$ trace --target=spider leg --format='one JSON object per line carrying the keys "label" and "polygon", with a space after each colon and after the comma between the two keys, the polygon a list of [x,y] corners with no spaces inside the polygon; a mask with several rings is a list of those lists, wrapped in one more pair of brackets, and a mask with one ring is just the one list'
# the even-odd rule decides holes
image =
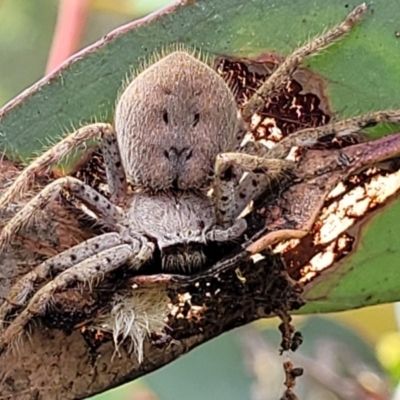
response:
{"label": "spider leg", "polygon": [[124,199],[127,193],[127,184],[125,174],[122,167],[118,144],[116,139],[115,132],[107,129],[103,134],[101,146],[104,161],[106,169],[107,179],[108,184],[111,195],[110,200],[115,203],[117,203],[123,199]]}
{"label": "spider leg", "polygon": [[215,172],[214,195],[216,209],[217,223],[225,229],[234,226],[237,217],[250,202],[259,195],[270,185],[272,181],[278,181],[286,176],[294,166],[293,162],[280,159],[269,159],[253,155],[238,153],[223,153],[218,155],[215,165]]}
{"label": "spider leg", "polygon": [[347,16],[345,20],[324,34],[316,38],[302,47],[296,50],[291,54],[284,61],[257,91],[253,95],[242,110],[243,119],[248,123],[254,114],[263,106],[271,94],[275,93],[285,85],[290,79],[293,73],[303,61],[305,57],[315,54],[325,48],[339,40],[349,32],[362,20],[366,13],[367,7],[365,2],[357,7]]}
{"label": "spider leg", "polygon": [[86,283],[90,283],[97,279],[101,279],[108,273],[116,269],[126,262],[132,260],[131,266],[137,268],[150,258],[153,252],[154,246],[146,240],[145,245],[138,240],[132,239],[131,244],[121,244],[102,251],[75,265],[60,274],[40,289],[32,298],[25,309],[23,310],[0,336],[0,352],[22,334],[26,326],[34,317],[44,315],[49,304],[51,304],[53,297],[56,292],[66,288],[77,282]]}
{"label": "spider leg", "polygon": [[27,203],[4,227],[0,234],[0,254],[3,253],[10,240],[21,227],[28,224],[37,211],[42,209],[60,193],[64,189],[69,190],[75,197],[83,202],[99,214],[102,219],[111,229],[115,229],[115,227],[121,219],[123,215],[123,211],[100,194],[94,189],[75,178],[71,177],[64,177],[58,179],[47,186]]}
{"label": "spider leg", "polygon": [[223,242],[232,241],[239,238],[247,229],[247,224],[246,219],[240,218],[234,221],[233,225],[225,229],[218,228],[214,227],[206,233],[206,238],[211,241],[218,242]]}
{"label": "spider leg", "polygon": [[44,282],[52,276],[55,276],[90,257],[110,248],[113,248],[124,243],[118,233],[113,232],[101,235],[90,239],[71,248],[66,250],[59,254],[45,261],[19,279],[11,288],[5,301],[0,306],[0,332],[1,327],[4,323],[7,316],[18,308],[24,306],[35,289],[35,285]]}
{"label": "spider leg", "polygon": [[334,122],[315,128],[309,128],[298,131],[279,142],[276,147],[268,151],[268,157],[276,157],[278,158],[285,157],[293,146],[298,146],[302,147],[306,146],[310,146],[316,143],[319,139],[329,135],[335,135],[336,137],[340,137],[359,134],[362,129],[374,126],[379,123],[400,123],[400,110],[393,110],[391,111],[378,111],[340,121]]}
{"label": "spider leg", "polygon": [[72,151],[89,140],[101,137],[105,138],[102,143],[102,147],[106,154],[105,158],[108,181],[113,193],[117,194],[124,189],[124,182],[121,181],[121,169],[116,174],[115,169],[118,164],[119,158],[119,151],[114,150],[116,143],[109,138],[116,135],[114,129],[110,124],[102,123],[98,123],[85,126],[70,134],[63,139],[34,160],[21,173],[11,186],[6,189],[2,194],[0,198],[0,209],[6,207],[9,203],[18,198],[25,193],[34,180],[35,176],[43,174]]}

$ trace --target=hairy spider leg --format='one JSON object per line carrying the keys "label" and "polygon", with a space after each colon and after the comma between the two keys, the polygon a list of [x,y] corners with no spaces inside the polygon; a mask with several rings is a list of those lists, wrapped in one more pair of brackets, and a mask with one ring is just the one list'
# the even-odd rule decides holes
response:
{"label": "hairy spider leg", "polygon": [[122,167],[120,154],[116,136],[114,130],[107,129],[103,134],[101,144],[101,148],[106,170],[107,180],[110,193],[110,199],[113,203],[117,203],[123,200],[127,194],[127,183],[124,171]]}
{"label": "hairy spider leg", "polygon": [[10,241],[22,226],[28,225],[37,211],[42,209],[58,195],[64,189],[68,190],[74,196],[99,214],[102,220],[109,228],[114,229],[118,222],[122,220],[124,213],[121,209],[112,203],[90,186],[75,178],[71,177],[64,177],[56,180],[47,186],[27,203],[5,226],[0,233],[0,255],[4,252]]}
{"label": "hairy spider leg", "polygon": [[45,281],[51,276],[55,276],[77,264],[109,248],[113,248],[124,243],[118,233],[113,232],[97,236],[70,248],[40,264],[20,278],[11,288],[4,302],[0,306],[0,333],[5,326],[7,317],[18,308],[25,306],[28,300],[34,291],[36,286]]}
{"label": "hairy spider leg", "polygon": [[363,18],[366,14],[367,8],[365,2],[355,8],[346,18],[345,20],[324,34],[314,39],[296,50],[285,59],[268,79],[257,90],[244,107],[242,111],[242,116],[245,122],[250,122],[252,117],[265,103],[271,95],[280,89],[291,79],[292,75],[306,57],[315,54],[339,40],[352,30]]}
{"label": "hairy spider leg", "polygon": [[[284,160],[293,146],[305,146],[314,144],[317,140],[325,136],[333,134],[338,137],[350,135],[356,135],[364,128],[383,122],[400,123],[400,110],[380,111],[332,123],[316,128],[308,128],[295,133],[284,139],[274,149],[268,149],[259,143],[252,143],[243,150],[255,154],[246,156],[253,158],[254,166],[248,165],[249,159],[243,164],[243,153],[230,153],[231,157],[227,158],[221,155],[217,158],[215,170],[216,175],[214,193],[216,204],[217,219],[222,226],[229,226],[249,203],[253,199],[263,192],[273,181],[277,181],[287,175],[294,166],[292,162]],[[245,105],[242,111],[243,121],[250,122],[252,117],[265,103],[271,95],[280,89],[286,84],[305,57],[318,52],[339,40],[349,32],[362,20],[366,13],[367,7],[364,2],[353,10],[342,23],[293,52],[260,87]],[[258,160],[265,160],[262,168],[257,167]],[[243,177],[242,170],[252,172]],[[260,173],[263,167],[265,173]]]}
{"label": "hairy spider leg", "polygon": [[[115,150],[115,142],[109,138],[116,135],[114,129],[110,124],[102,123],[98,123],[85,126],[70,134],[35,159],[24,169],[13,183],[2,194],[0,198],[0,209],[7,207],[9,203],[17,199],[28,190],[37,175],[41,175],[45,173],[72,151],[89,140],[103,137],[105,138],[102,142],[102,147],[106,154],[105,158],[108,182],[114,193],[118,196],[123,189],[124,184],[121,180],[122,166],[118,172],[114,170],[119,161],[119,152]],[[111,159],[111,155],[118,158]]]}
{"label": "hairy spider leg", "polygon": [[54,294],[58,291],[64,289],[77,282],[86,283],[90,284],[97,279],[101,279],[108,273],[116,269],[128,261],[132,267],[137,268],[152,256],[154,248],[152,244],[148,242],[144,247],[140,241],[132,240],[131,244],[121,244],[102,251],[75,265],[63,272],[45,285],[32,297],[27,306],[15,319],[0,336],[0,353],[16,340],[24,332],[27,325],[32,319],[45,313],[47,308],[52,302]]}
{"label": "hairy spider leg", "polygon": [[339,121],[332,122],[322,126],[314,128],[309,128],[298,131],[291,135],[285,138],[272,149],[270,150],[265,149],[266,156],[274,158],[277,157],[286,157],[290,150],[294,146],[310,146],[316,143],[319,139],[329,135],[335,135],[336,137],[351,136],[357,136],[362,130],[362,129],[374,126],[379,123],[400,123],[400,110],[389,110],[385,111],[378,111],[355,117]]}
{"label": "hairy spider leg", "polygon": [[[299,131],[282,140],[272,149],[268,149],[260,143],[254,143],[253,151],[257,151],[257,155],[248,155],[241,153],[228,153],[218,156],[215,169],[216,175],[216,188],[215,192],[217,207],[217,215],[222,224],[228,225],[234,221],[243,209],[254,199],[268,188],[272,181],[277,182],[290,172],[294,167],[294,163],[290,161],[281,159],[287,156],[293,146],[302,146],[313,145],[319,139],[328,135],[334,135],[338,137],[354,135],[358,135],[362,129],[384,122],[391,123],[400,123],[400,109],[391,111],[379,111],[335,122],[316,128],[310,128]],[[242,175],[242,170],[253,172],[244,177]],[[229,179],[226,179],[226,172],[229,167]],[[228,208],[231,203],[235,207]]]}
{"label": "hairy spider leg", "polygon": [[[217,156],[215,164],[215,171],[214,194],[218,224],[223,227],[227,227],[231,226],[239,215],[250,202],[253,199],[262,193],[273,181],[277,181],[289,174],[290,170],[294,167],[294,163],[288,160],[274,159],[269,159],[257,156],[241,153],[223,153]],[[243,173],[247,173],[244,177]]]}

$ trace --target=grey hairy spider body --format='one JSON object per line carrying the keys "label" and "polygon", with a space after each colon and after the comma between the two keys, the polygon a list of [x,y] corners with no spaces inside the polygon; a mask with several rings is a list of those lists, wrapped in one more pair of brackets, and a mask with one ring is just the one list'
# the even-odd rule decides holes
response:
{"label": "grey hairy spider body", "polygon": [[[97,123],[83,127],[62,140],[32,162],[0,197],[0,207],[6,207],[25,190],[35,176],[46,171],[77,146],[92,138],[100,138],[111,198],[107,199],[90,186],[75,178],[63,177],[48,185],[11,218],[0,234],[0,253],[4,250],[22,225],[27,224],[36,211],[46,206],[61,190],[66,189],[95,213],[110,231],[79,244],[42,263],[15,283],[0,308],[0,320],[4,322],[0,334],[0,350],[4,348],[19,336],[33,317],[44,314],[55,293],[77,283],[94,283],[125,263],[136,270],[153,257],[155,250],[160,252],[164,270],[168,272],[190,271],[203,267],[205,260],[204,249],[207,244],[236,241],[242,236],[247,223],[239,216],[245,207],[267,189],[271,182],[279,180],[296,166],[285,158],[292,146],[312,143],[327,135],[347,135],[359,132],[364,127],[381,121],[400,122],[399,111],[379,112],[298,132],[282,141],[275,149],[257,148],[257,155],[237,151],[254,114],[274,93],[285,85],[306,56],[314,54],[338,40],[351,30],[365,16],[366,6],[362,3],[342,23],[289,55],[285,60],[256,92],[238,116],[235,98],[230,88],[218,74],[206,64],[185,51],[175,51],[152,65],[134,78],[123,92],[117,104],[114,125]],[[146,326],[139,335],[134,322],[138,316],[126,317],[126,307],[119,302],[113,307],[114,322],[108,323],[117,341],[119,335],[132,337],[139,347],[145,332],[152,331],[154,326]],[[154,319],[159,322],[165,315],[166,304],[161,304]],[[134,302],[128,304],[133,311],[140,309],[140,304]],[[18,316],[12,315],[18,307],[25,307]],[[48,282],[36,291],[38,282]],[[141,310],[147,316],[148,309]]]}
{"label": "grey hairy spider body", "polygon": [[[233,150],[237,144],[237,136],[241,133],[237,116],[235,98],[224,80],[208,66],[187,53],[178,51],[167,56],[147,69],[125,89],[116,107],[115,118],[116,140],[125,177],[140,192],[134,194],[129,202],[126,219],[130,230],[153,240],[161,252],[162,264],[166,271],[198,268],[204,264],[204,256],[201,247],[211,240],[226,241],[238,238],[245,231],[245,222],[231,223],[235,228],[217,223],[218,199],[206,195],[211,183],[215,160],[218,154]],[[105,158],[111,169],[116,160],[115,151],[108,160],[109,150],[103,148]],[[176,252],[175,248],[193,248],[192,244],[197,244],[197,250]],[[125,193],[115,193],[121,189],[114,189],[114,196],[126,198]]]}
{"label": "grey hairy spider body", "polygon": [[[131,229],[153,239],[160,251],[163,270],[169,271],[178,271],[186,268],[192,271],[199,268],[205,263],[205,257],[203,249],[210,238],[210,231],[216,224],[214,205],[209,197],[199,192],[178,192],[176,193],[161,193],[155,197],[150,194],[142,193],[133,197],[128,216]],[[238,231],[238,235],[243,232]]]}

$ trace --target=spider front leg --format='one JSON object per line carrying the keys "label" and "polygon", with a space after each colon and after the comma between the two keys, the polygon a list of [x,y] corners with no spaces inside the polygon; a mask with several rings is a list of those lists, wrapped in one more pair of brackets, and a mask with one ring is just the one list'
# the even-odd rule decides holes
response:
{"label": "spider front leg", "polygon": [[111,193],[118,198],[125,189],[125,182],[121,168],[117,168],[120,164],[118,147],[115,139],[115,131],[111,124],[103,123],[97,123],[85,126],[70,134],[63,139],[34,160],[25,168],[11,186],[6,189],[2,194],[0,198],[0,210],[8,206],[8,204],[19,198],[22,194],[26,192],[36,177],[47,172],[56,164],[78,147],[93,139],[103,138],[102,145],[102,149],[104,154],[108,181]]}
{"label": "spider front leg", "polygon": [[280,142],[271,150],[265,150],[268,157],[279,158],[286,157],[290,150],[294,146],[299,146],[301,147],[314,145],[318,140],[326,136],[331,135],[338,137],[357,135],[365,128],[372,127],[380,123],[400,123],[400,110],[388,110],[386,111],[378,111],[340,121],[333,122],[316,128],[309,128],[298,131],[287,137]]}
{"label": "spider front leg", "polygon": [[27,225],[37,211],[42,209],[64,189],[66,189],[78,199],[88,206],[93,210],[98,213],[102,220],[112,229],[122,220],[123,212],[120,208],[116,206],[96,191],[96,190],[77,179],[72,177],[64,177],[58,179],[47,186],[24,206],[4,227],[0,234],[0,255],[2,254],[12,238],[22,226]]}
{"label": "spider front leg", "polygon": [[[35,317],[44,315],[56,292],[66,288],[78,282],[91,284],[94,281],[103,279],[106,274],[116,269],[125,263],[129,261],[130,267],[138,268],[153,255],[154,245],[142,237],[143,241],[132,237],[129,243],[115,245],[92,256],[80,262],[63,272],[54,279],[41,288],[32,298],[25,309],[13,320],[5,331],[0,336],[0,352],[15,341],[24,331],[28,323]],[[107,246],[108,237],[103,235],[96,238],[99,246],[103,248]],[[65,256],[61,263],[68,263],[69,254],[65,254]],[[119,237],[120,243],[124,242],[123,238]]]}
{"label": "spider front leg", "polygon": [[[110,229],[115,229],[123,215],[123,211],[101,195],[94,189],[75,178],[69,177],[64,177],[53,182],[47,186],[33,198],[15,215],[9,221],[0,233],[0,254],[4,251],[10,241],[22,226],[28,224],[37,211],[45,208],[49,202],[53,200],[63,189],[68,189],[76,198],[84,203],[97,212],[101,219],[107,224]],[[68,268],[72,265],[111,246],[116,239],[115,237],[110,237],[110,244],[103,243],[99,244],[100,239],[93,239],[78,245],[45,262],[24,277],[11,290],[7,300],[0,306],[0,321],[4,320],[7,314],[12,311],[14,303],[17,307],[19,303],[23,303],[33,290],[33,285],[36,280],[44,279],[50,274],[54,274],[61,270]],[[107,236],[102,239],[106,240]]]}
{"label": "spider front leg", "polygon": [[0,306],[0,331],[5,322],[7,317],[17,309],[25,305],[34,291],[36,286],[47,280],[52,276],[55,276],[90,257],[110,248],[123,244],[119,233],[111,232],[90,239],[71,248],[66,250],[59,254],[45,261],[26,274],[15,283],[10,290],[4,302]]}
{"label": "spider front leg", "polygon": [[364,2],[353,10],[342,23],[298,49],[288,56],[285,60],[257,91],[252,96],[243,109],[242,114],[243,118],[246,122],[250,122],[251,118],[259,109],[263,107],[265,103],[271,95],[283,87],[290,79],[295,71],[300,65],[306,57],[315,54],[339,40],[349,32],[362,20],[366,13],[367,7]]}
{"label": "spider front leg", "polygon": [[122,167],[120,156],[119,149],[114,130],[108,130],[103,133],[101,147],[106,170],[107,180],[110,193],[110,200],[116,203],[124,199],[127,193],[127,186],[126,177]]}
{"label": "spider front leg", "polygon": [[238,216],[251,201],[265,191],[272,182],[276,182],[282,179],[289,174],[294,165],[293,162],[279,159],[269,159],[257,156],[240,153],[223,153],[217,156],[215,167],[215,172],[214,195],[216,209],[217,223],[225,229],[235,225],[235,221],[241,221],[241,219],[237,220]]}

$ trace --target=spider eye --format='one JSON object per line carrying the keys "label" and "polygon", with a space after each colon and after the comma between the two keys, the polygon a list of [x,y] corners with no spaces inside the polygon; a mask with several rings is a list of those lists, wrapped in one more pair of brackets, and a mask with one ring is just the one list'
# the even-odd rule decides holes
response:
{"label": "spider eye", "polygon": [[201,114],[198,113],[194,114],[194,119],[193,124],[192,126],[194,127],[198,124],[200,116],[200,115]]}
{"label": "spider eye", "polygon": [[163,114],[163,119],[166,124],[168,124],[169,119],[168,118],[168,114],[165,110]]}

